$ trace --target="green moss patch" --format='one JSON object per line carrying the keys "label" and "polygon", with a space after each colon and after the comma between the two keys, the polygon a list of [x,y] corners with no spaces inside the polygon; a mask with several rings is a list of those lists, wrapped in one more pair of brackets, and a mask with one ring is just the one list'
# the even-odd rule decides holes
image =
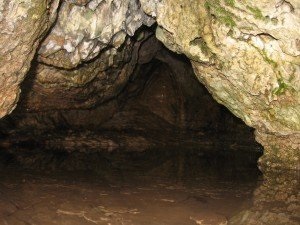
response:
{"label": "green moss patch", "polygon": [[224,0],[225,4],[229,6],[234,7],[235,3],[235,0]]}
{"label": "green moss patch", "polygon": [[260,52],[263,57],[264,61],[265,61],[269,64],[273,66],[275,68],[279,67],[278,66],[278,63],[273,60],[272,59],[268,57],[267,53],[263,50],[261,51]]}
{"label": "green moss patch", "polygon": [[[205,8],[212,14],[216,16],[217,20],[229,27],[234,28],[232,27],[236,26],[236,23],[233,18],[234,18],[234,14],[228,11],[220,5],[220,0],[213,0],[211,1],[206,1],[205,4]],[[234,1],[232,0],[228,0],[225,2],[227,2],[234,5]]]}
{"label": "green moss patch", "polygon": [[266,19],[263,15],[260,9],[256,7],[247,6],[247,9],[251,12],[254,17],[255,18],[261,20],[266,20]]}
{"label": "green moss patch", "polygon": [[94,11],[90,9],[88,9],[85,14],[84,17],[85,17],[87,21],[92,19],[94,15]]}
{"label": "green moss patch", "polygon": [[35,19],[39,19],[41,18],[44,13],[45,15],[45,13],[47,9],[47,1],[42,1],[36,0],[36,1],[32,3],[32,7],[28,10],[28,13],[29,17],[28,17],[30,20]]}
{"label": "green moss patch", "polygon": [[282,94],[288,89],[289,89],[289,87],[284,81],[282,78],[280,78],[276,81],[278,82],[278,87],[273,90],[273,94],[277,95],[281,95]]}

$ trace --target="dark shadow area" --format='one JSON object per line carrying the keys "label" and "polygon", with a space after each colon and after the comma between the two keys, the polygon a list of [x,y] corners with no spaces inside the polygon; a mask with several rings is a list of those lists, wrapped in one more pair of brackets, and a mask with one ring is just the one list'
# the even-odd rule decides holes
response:
{"label": "dark shadow area", "polygon": [[[213,99],[206,89],[197,79],[187,58],[169,51],[157,40],[151,31],[146,34],[144,40],[129,46],[134,55],[125,62],[119,62],[104,70],[97,71],[102,59],[98,58],[72,71],[67,71],[42,65],[36,61],[22,87],[22,96],[16,110],[0,122],[0,224],[11,225],[41,224],[46,225],[58,224],[63,225],[96,224],[127,225],[189,225],[202,224],[211,225],[242,224],[243,218],[248,216],[248,221],[257,221],[255,217],[272,216],[268,207],[257,202],[265,196],[265,202],[272,202],[275,194],[270,184],[271,180],[287,187],[284,182],[290,183],[293,190],[288,193],[286,198],[293,198],[297,189],[298,180],[292,175],[277,182],[274,174],[263,177],[257,167],[257,160],[262,154],[262,147],[255,142],[253,130],[246,125]],[[286,210],[290,205],[271,210],[287,215],[288,225],[295,225],[291,221],[299,219],[294,215],[297,209]],[[95,73],[91,80],[77,75],[81,73]],[[264,193],[253,195],[254,189]],[[266,189],[273,193],[267,197]],[[125,54],[123,48],[118,54]],[[80,79],[88,80],[82,83]]]}
{"label": "dark shadow area", "polygon": [[[160,46],[148,61],[144,60],[137,64],[125,87],[116,97],[96,105],[89,109],[56,109],[64,106],[65,99],[61,93],[70,91],[70,89],[61,89],[56,93],[52,91],[52,87],[37,87],[35,74],[31,74],[24,83],[23,94],[18,107],[13,114],[7,117],[0,123],[2,134],[0,146],[4,149],[2,153],[14,159],[17,164],[24,165],[29,168],[30,164],[37,169],[61,168],[60,162],[77,160],[73,157],[78,153],[78,160],[94,158],[93,154],[104,153],[112,154],[116,152],[122,154],[147,152],[156,149],[162,149],[162,155],[166,149],[196,149],[213,164],[215,159],[220,158],[219,162],[238,162],[241,156],[239,166],[250,165],[256,170],[256,162],[262,152],[260,146],[255,142],[252,129],[246,126],[242,121],[235,117],[224,107],[215,102],[203,85],[198,82],[188,61],[185,57],[175,54]],[[148,53],[153,45],[151,37],[144,45],[139,55]],[[39,104],[31,109],[32,101]],[[81,98],[76,91],[73,98]],[[37,72],[36,65],[31,72]],[[36,166],[41,163],[45,168]],[[40,95],[32,96],[39,91]],[[238,160],[231,160],[233,156]],[[64,169],[68,170],[65,164]]]}

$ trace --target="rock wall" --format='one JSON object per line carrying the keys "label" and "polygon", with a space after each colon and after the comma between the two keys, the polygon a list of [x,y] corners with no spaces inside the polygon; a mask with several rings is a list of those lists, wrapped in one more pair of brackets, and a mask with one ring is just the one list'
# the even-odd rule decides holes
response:
{"label": "rock wall", "polygon": [[[56,0],[49,1],[25,0],[6,0],[0,3],[0,84],[0,118],[9,113],[15,108],[20,92],[19,86],[30,68],[30,64],[37,50],[33,70],[37,70],[37,81],[30,86],[34,89],[30,108],[45,104],[40,99],[41,91],[47,86],[47,95],[56,92],[70,90],[69,95],[64,96],[66,109],[91,107],[117,95],[127,81],[133,67],[130,63],[134,57],[136,43],[146,38],[144,32],[135,32],[143,25],[150,26],[157,21],[156,37],[174,52],[185,54],[190,59],[199,81],[204,84],[215,99],[226,107],[235,115],[243,120],[247,125],[255,128],[257,141],[265,146],[265,156],[260,160],[260,164],[269,168],[279,168],[300,169],[300,58],[300,2],[296,0],[287,1],[283,0],[238,1],[234,0],[192,0],[188,1],[174,0],[142,0],[138,1],[128,0],[65,0],[60,2]],[[98,81],[95,86],[86,85],[93,79]],[[54,98],[50,99],[53,108],[58,100]],[[55,24],[44,39],[46,32],[54,22]],[[134,42],[127,41],[130,36],[134,36]],[[59,15],[55,21],[57,11]]]}
{"label": "rock wall", "polygon": [[26,0],[22,1],[16,0],[5,0],[0,2],[0,85],[0,118],[11,112],[16,106],[20,94],[20,90],[19,86],[30,68],[31,62],[34,56],[42,38],[55,20],[59,0],[54,0],[48,1],[42,0]]}
{"label": "rock wall", "polygon": [[253,205],[250,209],[244,210],[233,217],[229,220],[228,225],[238,225],[242,224],[247,225],[267,225],[271,224],[282,225],[295,225],[299,224],[299,217],[298,213],[300,208],[299,183],[299,174],[295,171],[285,171],[284,173],[280,173],[272,171],[267,171],[269,172],[264,173],[263,182],[259,184],[254,192],[253,201]]}
{"label": "rock wall", "polygon": [[[118,67],[120,63],[126,64],[133,53],[128,47],[128,36],[133,36],[136,30],[144,24],[148,26],[153,24],[154,20],[143,12],[138,1],[124,0],[104,1],[100,0],[80,1],[68,0],[62,1],[56,0],[48,1],[27,0],[23,1],[15,0],[10,1],[6,0],[0,3],[0,26],[1,30],[0,43],[0,81],[1,85],[0,90],[0,118],[10,113],[16,106],[20,92],[20,84],[29,70],[33,58],[38,48],[38,52],[34,65],[37,60],[40,64],[31,69],[40,71],[39,81],[46,83],[57,83],[64,86],[79,86],[94,78],[99,70],[103,71],[112,66]],[[87,68],[84,64],[97,58],[94,63]],[[136,38],[139,40],[143,39],[143,33]],[[90,92],[96,90],[92,86]],[[108,93],[105,95],[114,95],[114,93]],[[59,10],[58,18],[55,16]],[[119,48],[123,53],[118,53]],[[51,26],[51,32],[47,33]],[[108,88],[106,84],[102,88]],[[126,81],[126,75],[123,76]],[[42,38],[47,34],[46,38]]]}
{"label": "rock wall", "polygon": [[140,41],[134,41],[131,37],[113,58],[113,65],[109,65],[109,54],[103,54],[92,62],[86,63],[78,69],[66,70],[39,63],[32,69],[22,85],[23,93],[15,111],[0,123],[0,130],[4,131],[11,130],[25,130],[29,132],[35,129],[40,130],[65,129],[89,129],[98,130],[104,128],[108,130],[129,130],[134,131],[152,129],[163,134],[162,122],[165,126],[193,132],[215,131],[219,134],[225,130],[236,133],[237,130],[245,131],[252,137],[249,129],[220,105],[215,102],[204,86],[197,81],[190,63],[186,57],[177,55],[164,47],[149,30],[144,30],[144,39]]}
{"label": "rock wall", "polygon": [[142,6],[146,13],[156,18],[158,25],[156,33],[157,38],[173,51],[187,55],[191,60],[195,72],[199,79],[203,83],[218,102],[225,105],[228,109],[248,125],[256,129],[257,140],[265,147],[266,155],[260,161],[261,165],[267,165],[271,167],[284,167],[292,169],[299,169],[300,161],[300,61],[300,47],[299,43],[300,32],[298,28],[300,24],[300,1],[279,1],[275,0],[251,1],[220,0],[206,1],[193,0],[189,1],[170,0],[158,1],[148,1],[142,0]]}
{"label": "rock wall", "polygon": [[81,109],[87,109],[96,106],[117,96],[127,83],[137,63],[138,50],[141,42],[134,42],[128,39],[121,49],[117,51],[114,49],[109,49],[102,53],[101,55],[91,62],[83,64],[80,67],[69,70],[48,65],[42,63],[38,63],[34,71],[31,71],[30,75],[23,85],[24,95],[20,103],[22,108],[26,108],[27,112],[34,111],[46,111],[58,109],[60,110]]}
{"label": "rock wall", "polygon": [[57,67],[70,69],[75,67],[94,58],[107,49],[114,49],[115,52],[109,52],[113,55],[120,46],[125,42],[127,36],[133,36],[136,30],[143,25],[151,26],[155,21],[143,12],[138,1],[125,0],[111,0],[107,1],[99,0],[79,1],[65,0],[62,4],[57,21],[51,32],[44,41],[39,51],[39,60],[44,63]]}

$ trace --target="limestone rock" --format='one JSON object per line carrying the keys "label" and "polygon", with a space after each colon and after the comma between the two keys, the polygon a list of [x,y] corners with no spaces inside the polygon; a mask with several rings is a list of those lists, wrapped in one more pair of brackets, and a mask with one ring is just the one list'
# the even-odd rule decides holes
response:
{"label": "limestone rock", "polygon": [[125,0],[111,0],[107,1],[99,0],[85,0],[83,1],[73,0],[71,1],[66,1],[62,4],[57,22],[51,32],[43,43],[39,51],[39,60],[47,64],[68,69],[74,68],[83,62],[91,60],[107,49],[112,47],[119,48],[124,42],[127,36],[133,36],[136,30],[143,25],[151,26],[155,21],[143,12],[138,1]]}
{"label": "limestone rock", "polygon": [[30,67],[30,64],[39,45],[40,40],[55,19],[59,0],[46,1],[36,0],[26,0],[22,1],[16,0],[2,0],[0,4],[0,85],[0,118],[11,112],[15,107],[19,97],[20,91],[19,85],[23,80]]}
{"label": "limestone rock", "polygon": [[286,171],[281,173],[269,170],[271,171],[264,173],[264,178],[262,183],[257,187],[254,193],[253,200],[253,206],[250,208],[239,213],[229,220],[228,225],[238,225],[242,224],[247,225],[270,225],[274,224],[279,225],[295,225],[299,224],[299,211],[300,205],[299,182],[297,172]]}
{"label": "limestone rock", "polygon": [[[300,111],[300,0],[246,0],[242,1],[230,0],[142,0],[138,1],[128,0],[69,0],[61,1],[58,18],[43,43],[39,43],[41,39],[54,20],[59,3],[58,0],[47,1],[35,0],[5,0],[0,3],[0,84],[0,118],[14,110],[20,92],[19,85],[28,71],[38,45],[40,45],[37,57],[38,64],[37,69],[37,80],[32,87],[37,90],[32,92],[36,94],[29,97],[34,104],[44,104],[39,95],[46,86],[48,96],[55,92],[69,93],[66,98],[66,107],[89,107],[115,96],[125,84],[133,70],[132,60],[136,62],[136,54],[130,59],[126,56],[137,51],[126,50],[129,46],[126,40],[135,34],[134,41],[138,42],[145,37],[143,33],[135,33],[143,25],[151,26],[156,20],[157,24],[156,37],[170,49],[175,52],[184,54],[190,59],[199,81],[205,85],[214,98],[247,124],[256,129],[257,140],[265,147],[265,156],[260,160],[261,165],[267,165],[272,168],[281,166],[291,169],[300,169],[299,162]],[[119,57],[123,64],[113,60]],[[57,102],[54,97],[53,105]]]}
{"label": "limestone rock", "polygon": [[134,43],[128,39],[122,49],[108,49],[93,61],[89,63],[86,63],[75,69],[69,70],[62,69],[39,63],[32,75],[26,82],[25,86],[27,95],[22,100],[20,104],[29,111],[43,111],[59,109],[61,110],[78,109],[86,109],[94,107],[117,96],[126,84],[134,69],[137,61],[137,57],[139,46],[141,42]]}
{"label": "limestone rock", "polygon": [[[148,1],[142,0],[142,6],[146,13],[156,18],[158,25],[156,35],[167,47],[176,52],[185,54],[191,59],[195,72],[199,79],[208,89],[217,101],[231,110],[235,115],[244,120],[246,124],[255,128],[261,133],[273,135],[273,143],[276,143],[276,138],[289,140],[299,136],[300,128],[300,50],[299,45],[300,29],[300,2],[296,0],[292,1],[277,1],[273,0],[245,1],[224,0],[202,1],[195,0],[189,1],[170,0],[160,1]],[[300,150],[299,144],[296,140],[295,146],[284,145],[288,155],[292,155]],[[289,168],[297,169],[300,163],[298,158],[290,163]],[[259,138],[260,142],[265,146],[269,146],[265,139]],[[267,147],[266,152],[275,150]]]}

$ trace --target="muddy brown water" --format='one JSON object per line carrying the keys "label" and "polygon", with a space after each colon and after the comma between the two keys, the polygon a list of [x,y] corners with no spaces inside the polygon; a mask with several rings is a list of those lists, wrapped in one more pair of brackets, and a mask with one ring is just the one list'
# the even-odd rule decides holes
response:
{"label": "muddy brown water", "polygon": [[251,196],[253,189],[253,182],[243,185],[232,182],[220,182],[212,180],[208,181],[203,178],[192,180],[175,180],[164,178],[138,176],[134,178],[118,177],[100,178],[89,174],[83,175],[70,174],[59,177],[42,175],[5,173],[1,175],[0,196],[1,202],[0,206],[1,224],[50,224],[61,224],[65,225],[86,224],[172,224],[184,225],[193,224],[225,224],[228,219],[240,210],[248,207],[251,203]]}
{"label": "muddy brown water", "polygon": [[[0,224],[7,225],[91,225],[95,224],[106,225],[220,225],[230,224],[230,218],[254,207],[255,196],[254,192],[263,186],[263,179],[258,169],[254,166],[241,163],[238,157],[229,159],[223,158],[212,160],[210,156],[206,157],[196,151],[187,151],[181,153],[159,155],[157,152],[128,156],[128,154],[117,157],[97,156],[104,159],[101,163],[107,165],[100,167],[98,171],[54,170],[36,170],[24,169],[14,166],[3,166],[0,173]],[[296,192],[296,202],[291,203],[298,205],[297,183],[293,190],[293,196]],[[297,221],[297,208],[293,215],[289,214],[292,221]],[[231,161],[231,163],[224,164],[224,160]],[[267,198],[273,199],[272,195]]]}

